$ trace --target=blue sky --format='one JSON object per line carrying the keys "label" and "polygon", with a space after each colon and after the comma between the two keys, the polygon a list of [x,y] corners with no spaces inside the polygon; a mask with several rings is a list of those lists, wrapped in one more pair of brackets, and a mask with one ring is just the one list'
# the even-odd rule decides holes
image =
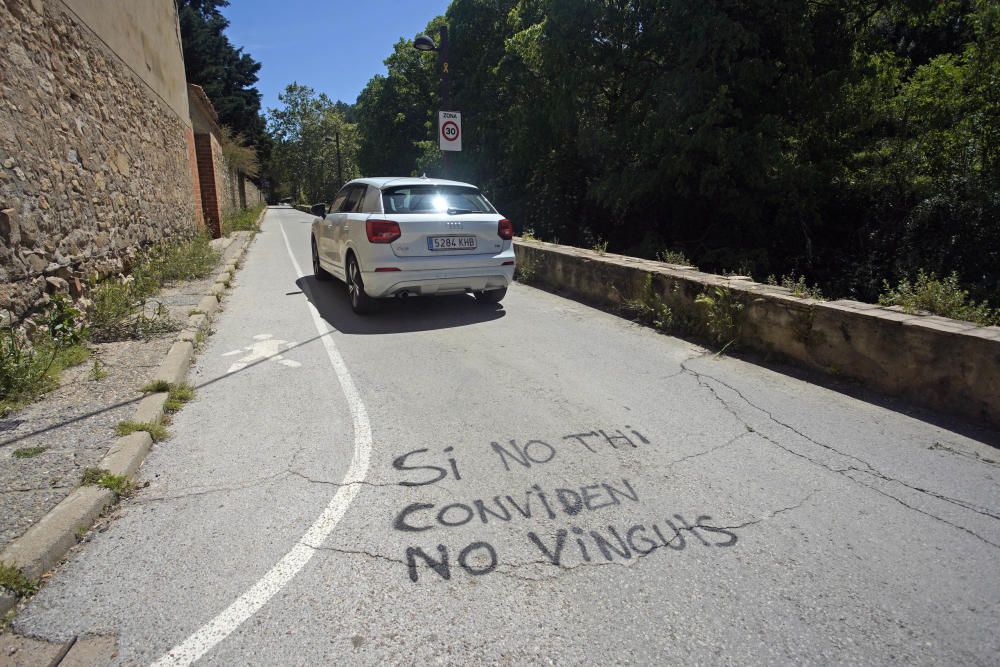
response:
{"label": "blue sky", "polygon": [[278,94],[292,81],[309,86],[333,99],[353,103],[372,75],[386,72],[383,62],[400,36],[411,38],[422,30],[431,19],[445,12],[450,0],[280,0],[230,0],[231,4],[221,10],[231,24],[226,32],[234,46],[241,47],[262,65],[257,86],[262,95],[262,106],[265,111],[278,105]]}

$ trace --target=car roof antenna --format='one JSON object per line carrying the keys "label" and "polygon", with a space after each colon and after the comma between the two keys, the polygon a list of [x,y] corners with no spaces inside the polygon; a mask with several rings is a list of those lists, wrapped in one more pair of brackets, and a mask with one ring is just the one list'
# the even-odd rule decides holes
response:
{"label": "car roof antenna", "polygon": [[421,179],[427,179],[427,177],[426,172],[424,172],[421,177]]}

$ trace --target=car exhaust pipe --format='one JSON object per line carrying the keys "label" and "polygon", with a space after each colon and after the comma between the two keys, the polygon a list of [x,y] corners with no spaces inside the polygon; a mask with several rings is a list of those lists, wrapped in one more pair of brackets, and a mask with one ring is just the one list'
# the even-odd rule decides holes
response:
{"label": "car exhaust pipe", "polygon": [[405,290],[403,290],[397,294],[397,297],[401,300],[406,300],[410,295],[409,291]]}

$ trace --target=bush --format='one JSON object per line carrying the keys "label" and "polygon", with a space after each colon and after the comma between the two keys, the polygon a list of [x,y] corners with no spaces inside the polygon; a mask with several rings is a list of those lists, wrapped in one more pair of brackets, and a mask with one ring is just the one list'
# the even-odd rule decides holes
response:
{"label": "bush", "polygon": [[783,275],[779,282],[773,274],[767,277],[766,282],[769,285],[782,287],[791,291],[792,295],[801,298],[810,298],[818,300],[825,300],[821,288],[817,285],[809,286],[804,276],[800,276],[796,279],[794,273],[790,275]]}
{"label": "bush", "polygon": [[894,289],[885,280],[883,292],[879,297],[879,304],[886,306],[900,306],[907,313],[925,312],[954,319],[973,322],[981,326],[1000,325],[1000,309],[992,309],[987,302],[976,303],[969,300],[969,293],[960,287],[956,271],[941,280],[933,273],[928,274],[921,270],[913,283],[904,277]]}
{"label": "bush", "polygon": [[657,251],[656,254],[656,259],[661,262],[686,266],[692,266],[697,268],[694,264],[683,252],[665,248]]}

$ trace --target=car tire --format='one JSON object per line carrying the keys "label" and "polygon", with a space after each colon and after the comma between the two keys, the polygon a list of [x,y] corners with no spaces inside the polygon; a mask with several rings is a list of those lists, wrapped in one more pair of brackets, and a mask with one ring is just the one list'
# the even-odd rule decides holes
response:
{"label": "car tire", "polygon": [[507,292],[507,288],[498,288],[500,289],[477,291],[473,293],[478,302],[486,304],[495,304],[500,302],[505,296]]}
{"label": "car tire", "polygon": [[346,283],[349,298],[353,312],[360,315],[366,315],[372,313],[376,308],[377,304],[376,300],[367,295],[364,290],[363,280],[359,266],[355,256],[351,254],[348,259],[346,275]]}
{"label": "car tire", "polygon": [[311,242],[311,247],[312,265],[315,278],[320,281],[327,281],[331,280],[332,276],[331,274],[321,267],[319,260],[315,238],[313,238]]}

